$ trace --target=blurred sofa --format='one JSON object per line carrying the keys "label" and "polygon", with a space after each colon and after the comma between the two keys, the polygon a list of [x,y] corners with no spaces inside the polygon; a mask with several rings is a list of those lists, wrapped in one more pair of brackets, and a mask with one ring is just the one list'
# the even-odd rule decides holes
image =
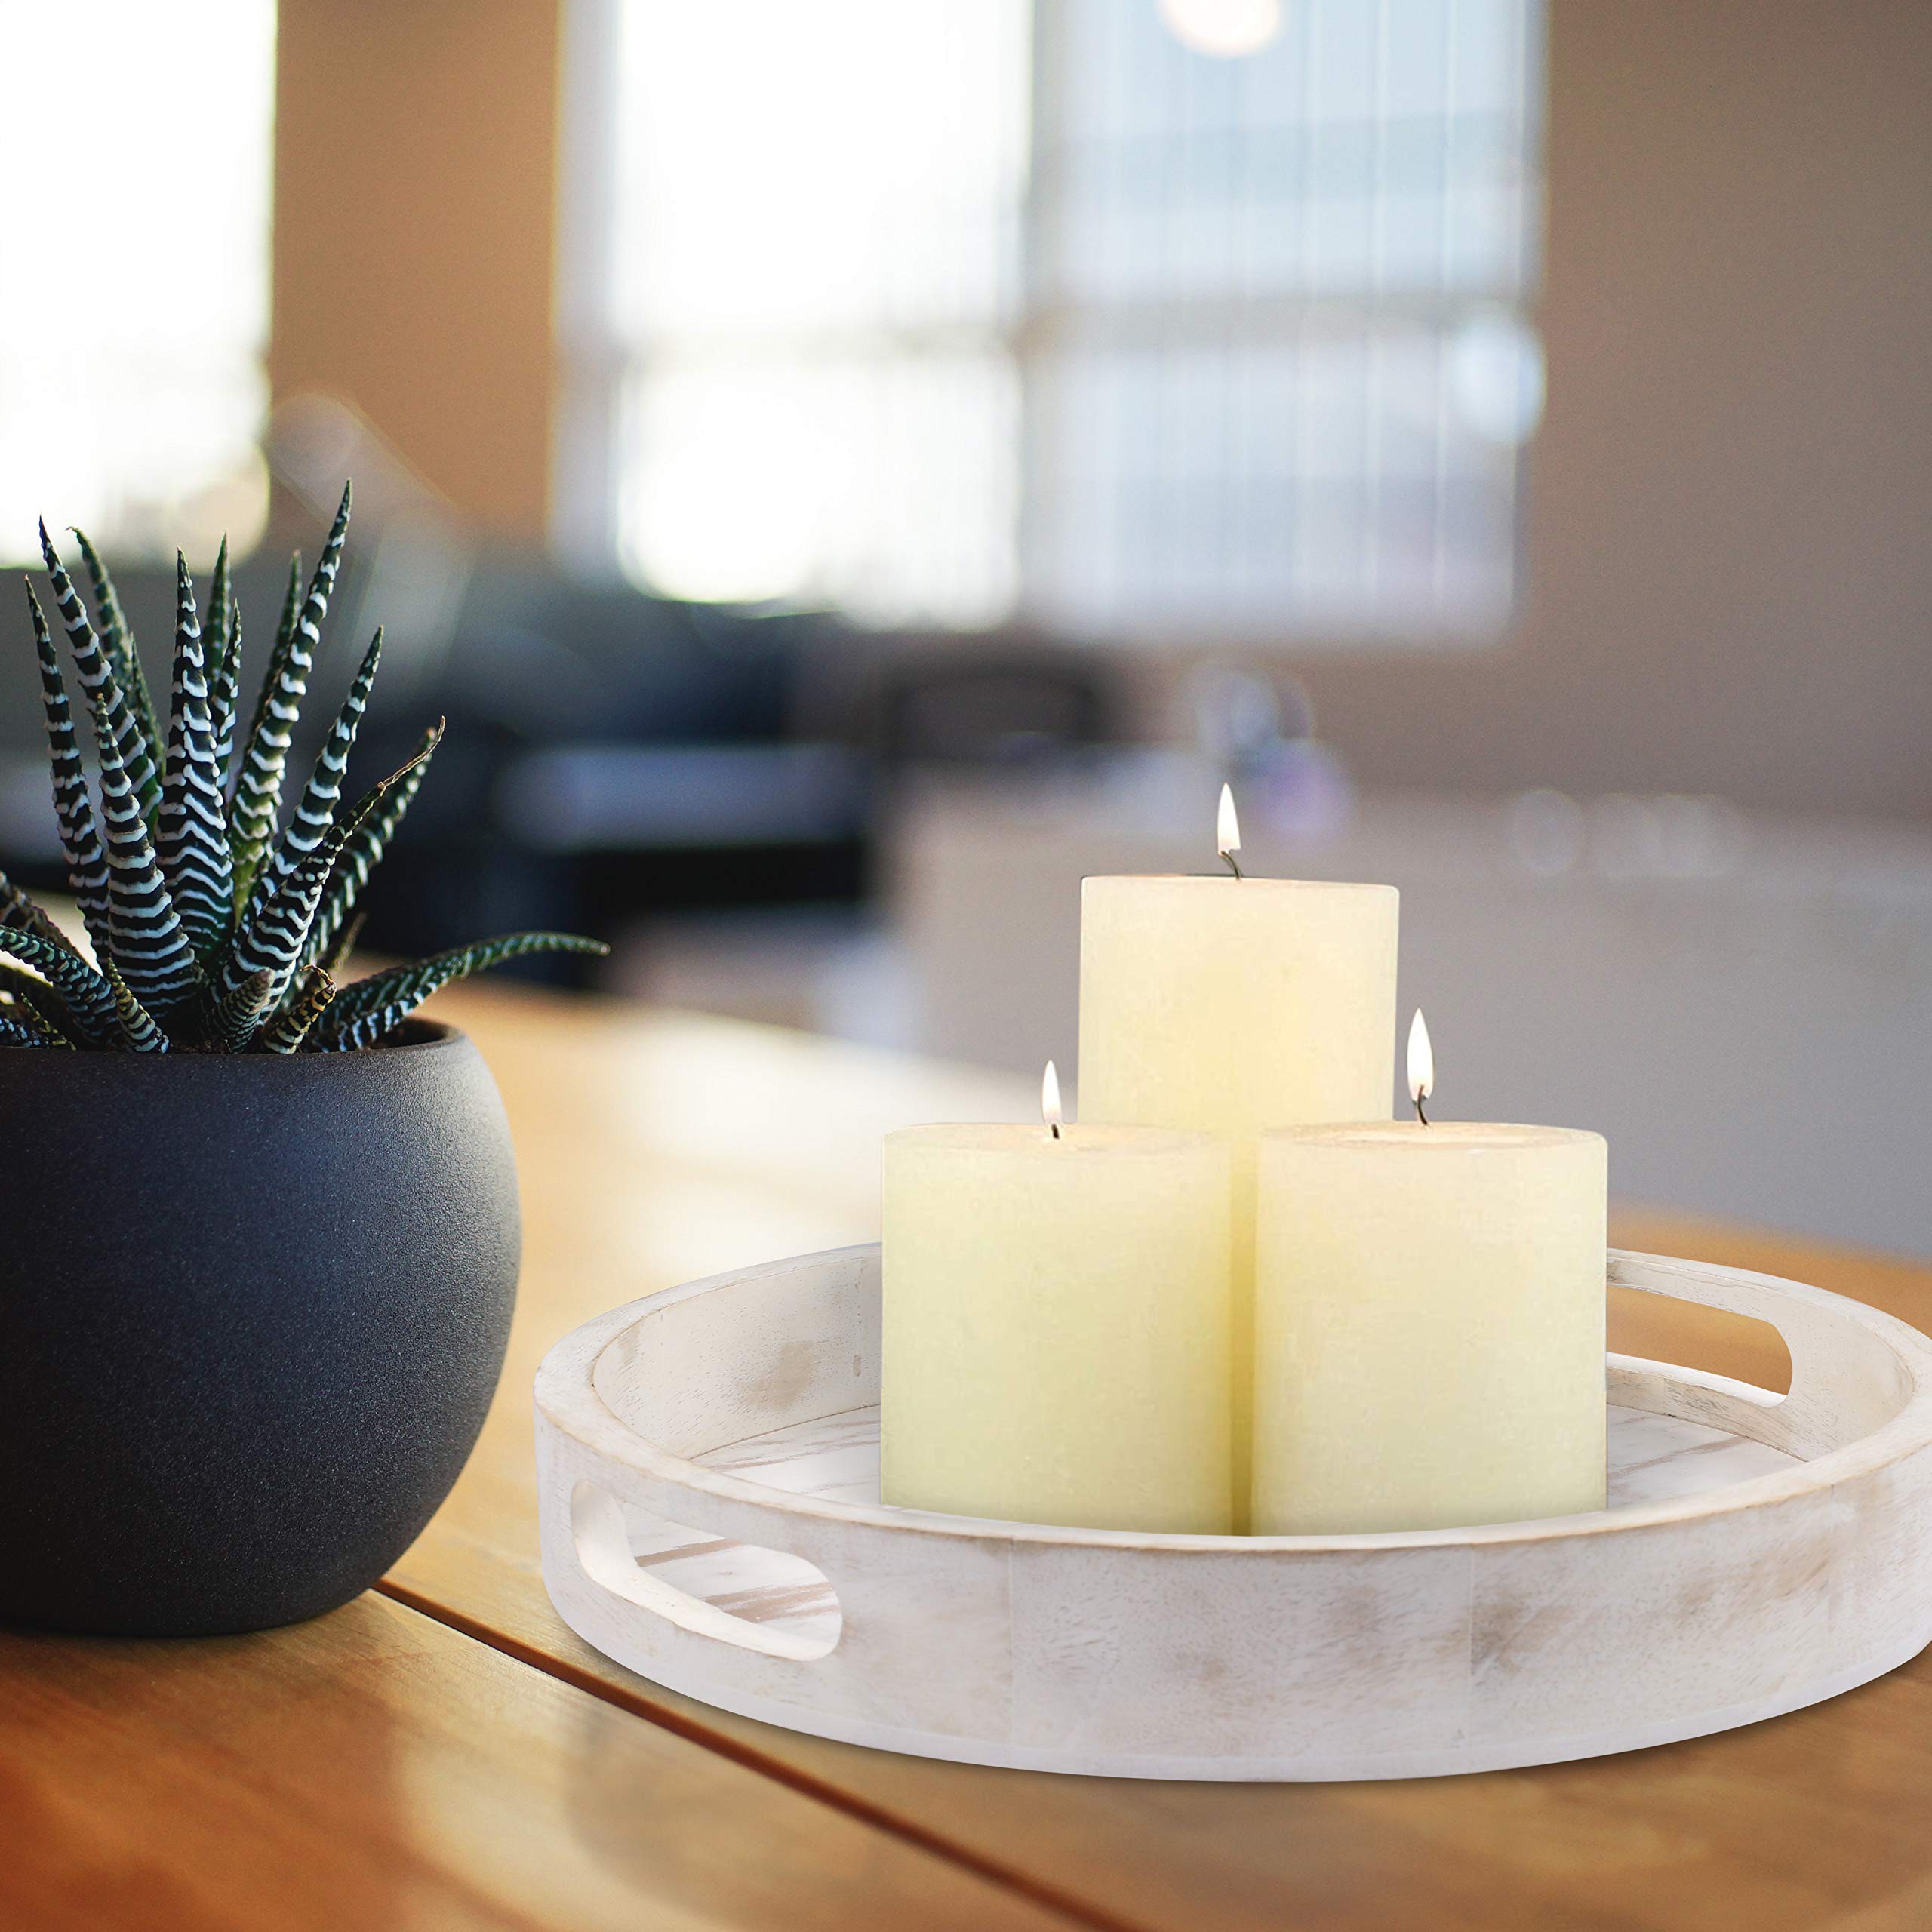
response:
{"label": "blurred sofa", "polygon": [[[540,553],[491,549],[396,518],[371,529],[359,513],[311,682],[293,770],[306,770],[376,623],[385,623],[384,663],[349,774],[352,792],[405,760],[426,724],[448,721],[432,774],[366,897],[365,946],[382,952],[426,952],[487,932],[546,925],[616,939],[656,918],[740,906],[857,906],[868,892],[881,784],[906,764],[1029,763],[1116,734],[1119,710],[1109,672],[1090,654],[1018,635],[971,640],[862,632],[828,614],[685,605],[563,568]],[[25,884],[56,886],[61,880],[30,637],[23,612],[12,648],[0,648],[0,866]],[[251,702],[287,589],[288,548],[266,541],[235,572],[244,623],[244,703]],[[117,564],[115,574],[156,694],[167,691],[174,617],[172,571]],[[586,968],[573,959],[527,962],[531,976],[571,980]],[[303,520],[307,558],[313,562],[313,519]]]}

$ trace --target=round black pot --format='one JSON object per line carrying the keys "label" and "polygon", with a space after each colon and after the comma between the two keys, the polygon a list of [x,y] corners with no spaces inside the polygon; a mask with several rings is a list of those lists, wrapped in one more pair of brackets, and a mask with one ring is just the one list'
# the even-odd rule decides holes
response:
{"label": "round black pot", "polygon": [[521,1233],[512,1146],[500,1097],[474,1044],[454,1029],[412,1022],[399,1044],[361,1052],[285,1056],[144,1055],[0,1049],[0,1618],[66,1631],[155,1635],[243,1632],[302,1620],[336,1607],[371,1585],[411,1543],[448,1492],[474,1444],[501,1369],[514,1300]]}

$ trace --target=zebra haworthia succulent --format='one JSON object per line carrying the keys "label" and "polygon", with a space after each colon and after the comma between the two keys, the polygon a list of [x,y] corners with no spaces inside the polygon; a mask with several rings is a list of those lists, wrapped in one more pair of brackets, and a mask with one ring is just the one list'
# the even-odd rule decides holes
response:
{"label": "zebra haworthia succulent", "polygon": [[351,506],[347,488],[306,592],[298,555],[251,724],[237,728],[242,627],[223,540],[202,623],[186,561],[177,561],[177,622],[168,717],[158,715],[112,577],[84,534],[75,533],[94,598],[92,617],[42,525],[39,543],[92,728],[97,781],[90,788],[54,634],[30,580],[27,588],[63,851],[93,958],[28,897],[0,875],[0,1049],[285,1053],[353,1051],[379,1045],[420,1002],[451,980],[533,952],[605,952],[601,943],[567,934],[527,931],[481,942],[343,984],[337,977],[360,921],[355,902],[414,797],[442,735],[440,723],[424,734],[409,762],[343,809],[341,786],[380,661],[381,631],[371,643],[293,812],[280,822],[285,765],[342,555]]}

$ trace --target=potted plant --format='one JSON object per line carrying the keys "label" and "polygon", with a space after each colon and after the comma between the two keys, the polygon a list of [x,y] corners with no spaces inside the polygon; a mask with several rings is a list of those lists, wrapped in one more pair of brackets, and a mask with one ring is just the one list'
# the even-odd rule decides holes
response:
{"label": "potted plant", "polygon": [[280,808],[291,739],[343,551],[351,501],[347,491],[306,589],[298,555],[252,715],[239,712],[242,627],[223,545],[203,625],[187,569],[180,565],[171,691],[165,721],[149,694],[113,583],[90,543],[75,533],[94,595],[92,617],[42,526],[54,602],[90,720],[97,778],[90,787],[62,664],[39,599],[28,589],[65,861],[90,946],[77,945],[23,892],[0,884],[0,1618],[66,1630],[154,1635],[244,1631],[329,1610],[370,1586],[412,1540],[448,1491],[474,1443],[500,1371],[518,1271],[520,1229],[512,1152],[501,1103],[480,1054],[460,1032],[408,1017],[435,989],[472,971],[537,950],[604,951],[590,940],[520,932],[344,982],[358,894],[423,780],[442,728],[426,731],[410,763],[346,805],[340,787],[382,651],[378,630],[286,822]]}

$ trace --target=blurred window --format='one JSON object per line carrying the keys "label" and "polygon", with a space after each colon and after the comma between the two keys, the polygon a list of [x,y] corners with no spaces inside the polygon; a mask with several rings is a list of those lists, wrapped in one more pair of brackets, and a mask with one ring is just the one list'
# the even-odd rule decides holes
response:
{"label": "blurred window", "polygon": [[638,580],[681,597],[828,602],[877,621],[986,624],[1020,613],[1105,638],[1310,642],[1494,636],[1512,602],[1521,454],[1541,408],[1541,352],[1531,321],[1541,91],[1540,0],[576,0],[577,158],[568,177],[561,538],[619,558]]}
{"label": "blurred window", "polygon": [[[11,82],[0,124],[0,171],[11,234],[0,312],[0,557],[35,555],[35,519],[79,525],[119,555],[172,556],[176,543],[211,552],[220,531],[251,543],[266,510],[266,479],[257,447],[267,400],[262,358],[268,332],[275,23],[272,0],[199,0],[189,10],[137,0],[0,0],[0,66]],[[32,184],[58,184],[49,198]]]}

